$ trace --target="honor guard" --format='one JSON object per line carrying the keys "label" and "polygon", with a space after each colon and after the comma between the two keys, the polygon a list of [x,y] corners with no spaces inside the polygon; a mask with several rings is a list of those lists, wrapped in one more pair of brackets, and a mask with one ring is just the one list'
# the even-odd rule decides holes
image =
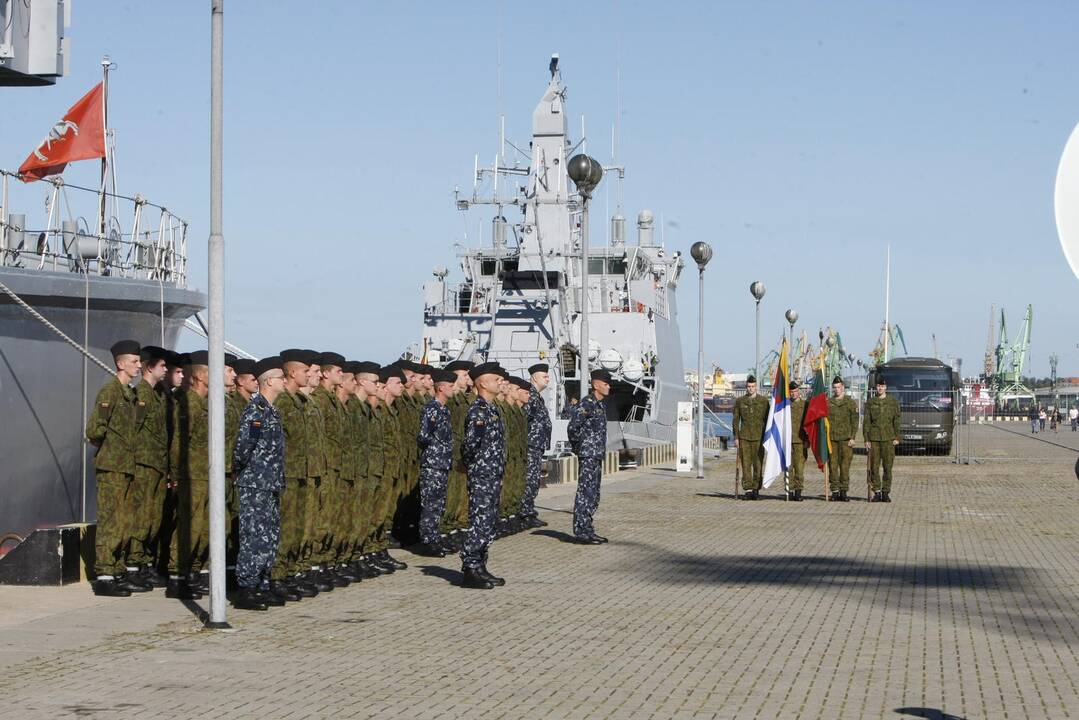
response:
{"label": "honor guard", "polygon": [[133,577],[126,577],[126,544],[132,534],[132,519],[136,513],[132,503],[135,495],[135,456],[136,416],[135,393],[129,385],[141,371],[140,346],[136,341],[126,340],[113,344],[111,351],[117,372],[99,392],[86,427],[86,439],[97,449],[94,458],[97,499],[97,519],[93,590],[98,595],[118,597],[128,596],[133,592],[145,592],[152,588]]}
{"label": "honor guard", "polygon": [[128,559],[129,571],[135,568],[141,580],[155,587],[166,587],[167,579],[158,573],[157,569],[161,523],[165,507],[166,479],[168,468],[168,404],[163,383],[167,370],[166,359],[167,351],[157,346],[144,346],[141,351],[142,378],[136,386],[135,482],[137,497],[134,533],[132,537]]}
{"label": "honor guard", "polygon": [[805,462],[808,455],[805,432],[803,427],[807,405],[806,400],[802,398],[799,392],[799,384],[795,381],[791,381],[789,386],[790,390],[791,436],[791,456],[788,485],[789,499],[795,501],[801,501],[804,484],[804,474]]}
{"label": "honor guard", "polygon": [[[887,394],[887,386],[884,378],[878,376],[876,383],[876,395],[867,401],[864,412],[863,435],[865,447],[868,451],[871,487],[874,493],[873,500],[879,502],[891,502],[890,495],[895,448],[899,444],[900,424],[900,407],[896,398]],[[883,484],[880,475],[880,466],[883,466]]]}
{"label": "honor guard", "polygon": [[835,376],[832,385],[833,395],[828,402],[830,434],[831,441],[829,463],[829,476],[832,489],[832,500],[848,501],[847,494],[849,490],[849,470],[853,454],[854,440],[859,424],[859,415],[857,405],[853,398],[845,395],[845,383],[841,377]]}
{"label": "honor guard", "polygon": [[603,461],[606,450],[606,407],[604,401],[610,392],[611,374],[603,369],[591,371],[591,391],[577,406],[570,418],[567,429],[568,438],[578,459],[579,467],[579,476],[574,508],[573,529],[576,540],[583,544],[606,544],[607,539],[595,533],[592,520],[600,501],[600,487]]}
{"label": "honor guard", "polygon": [[749,375],[746,381],[746,394],[736,400],[734,405],[732,425],[742,473],[742,487],[745,492],[743,497],[748,500],[757,500],[762,486],[762,457],[761,442],[769,409],[769,400],[757,394],[757,384],[755,376]]}
{"label": "honor guard", "polygon": [[239,525],[239,544],[235,577],[240,590],[232,603],[237,609],[266,610],[268,604],[283,605],[286,600],[270,593],[270,574],[277,553],[280,531],[279,496],[284,487],[285,436],[280,415],[272,404],[284,387],[283,362],[278,355],[258,361],[254,369],[259,385],[259,391],[249,402],[240,416],[236,440],[232,454],[233,479],[237,490]]}
{"label": "honor guard", "polygon": [[448,403],[456,392],[456,374],[447,370],[433,370],[432,375],[435,395],[423,408],[417,442],[420,452],[420,490],[421,512],[419,524],[419,531],[424,553],[434,557],[445,557],[451,550],[441,544],[440,524],[446,505],[449,473],[452,467],[454,443],[451,415]]}
{"label": "honor guard", "polygon": [[549,366],[545,363],[537,363],[528,368],[531,382],[528,400],[524,407],[527,419],[527,459],[525,492],[521,502],[521,515],[528,527],[534,528],[545,527],[547,523],[539,519],[535,506],[535,500],[539,489],[541,469],[544,455],[550,445],[552,433],[552,422],[549,411],[541,395],[549,384]]}
{"label": "honor guard", "polygon": [[494,403],[501,380],[500,369],[497,363],[487,362],[476,366],[468,372],[476,387],[478,396],[469,409],[462,446],[462,456],[467,467],[469,502],[469,530],[461,551],[463,574],[463,588],[490,589],[505,582],[487,572],[486,564],[489,545],[493,542],[506,456],[506,448],[503,422]]}

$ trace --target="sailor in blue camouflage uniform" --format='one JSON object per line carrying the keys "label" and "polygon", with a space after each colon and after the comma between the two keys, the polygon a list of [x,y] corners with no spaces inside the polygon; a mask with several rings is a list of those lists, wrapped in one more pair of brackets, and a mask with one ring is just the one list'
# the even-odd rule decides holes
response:
{"label": "sailor in blue camouflage uniform", "polygon": [[524,407],[527,423],[527,452],[525,492],[521,502],[520,514],[526,524],[532,528],[545,527],[547,523],[539,519],[535,506],[535,500],[539,490],[541,468],[544,454],[550,446],[552,431],[552,423],[549,411],[541,395],[549,383],[549,366],[545,363],[538,363],[528,368],[531,381],[528,400]]}
{"label": "sailor in blue camouflage uniform", "polygon": [[506,459],[506,445],[503,422],[493,401],[498,393],[503,372],[497,363],[488,362],[477,365],[469,371],[478,395],[468,412],[462,444],[462,456],[467,468],[469,503],[469,530],[461,550],[463,578],[462,587],[476,589],[491,589],[496,585],[503,585],[505,581],[489,573],[486,567],[488,547],[495,538],[495,524],[499,508],[502,480]]}
{"label": "sailor in blue camouflage uniform", "polygon": [[446,404],[455,393],[457,374],[447,370],[436,369],[431,372],[435,396],[426,403],[422,411],[417,442],[420,452],[420,471],[419,475],[421,510],[419,532],[423,546],[419,553],[433,557],[444,557],[452,551],[441,543],[440,523],[446,506],[449,473],[453,463],[454,438],[450,410]]}
{"label": "sailor in blue camouflage uniform", "polygon": [[581,401],[573,412],[567,427],[568,438],[578,459],[579,469],[578,485],[574,508],[573,528],[576,541],[582,544],[606,544],[607,539],[594,533],[593,516],[600,502],[600,486],[603,460],[606,452],[606,408],[603,400],[610,394],[611,374],[605,370],[591,371],[592,392]]}
{"label": "sailor in blue camouflage uniform", "polygon": [[270,592],[270,575],[276,556],[280,532],[280,493],[284,487],[285,436],[280,414],[272,404],[284,387],[283,360],[278,356],[258,360],[254,369],[259,385],[259,393],[253,396],[241,415],[237,439],[233,452],[233,476],[238,496],[240,536],[236,572],[239,591],[233,602],[237,609],[266,610],[268,605],[283,605],[285,601]]}

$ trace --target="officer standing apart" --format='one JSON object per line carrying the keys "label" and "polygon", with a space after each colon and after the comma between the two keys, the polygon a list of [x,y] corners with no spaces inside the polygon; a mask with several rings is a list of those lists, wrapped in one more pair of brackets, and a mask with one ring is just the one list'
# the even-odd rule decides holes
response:
{"label": "officer standing apart", "polygon": [[434,384],[435,397],[427,402],[422,411],[417,441],[420,452],[420,490],[421,512],[419,528],[424,554],[434,557],[444,557],[451,551],[441,544],[440,522],[446,506],[449,473],[452,466],[454,441],[450,410],[446,405],[455,393],[457,377],[453,371],[435,369],[431,373]]}
{"label": "officer standing apart", "polygon": [[573,529],[577,543],[596,545],[606,543],[607,539],[595,533],[593,525],[593,517],[600,501],[600,489],[603,459],[606,452],[606,407],[604,401],[610,392],[611,375],[607,370],[593,370],[590,375],[592,391],[578,404],[569,421],[567,429],[568,438],[578,459],[579,467],[578,486],[574,506]]}
{"label": "officer standing apart", "polygon": [[829,479],[833,491],[831,499],[844,502],[848,501],[847,493],[849,489],[849,470],[853,455],[854,439],[859,423],[859,415],[857,405],[853,398],[845,395],[845,385],[842,377],[836,376],[832,385],[833,395],[828,402],[829,419],[831,443],[829,462]]}
{"label": "officer standing apart", "polygon": [[280,530],[279,496],[284,487],[285,436],[280,414],[273,406],[274,401],[284,388],[283,362],[279,355],[259,360],[254,371],[259,383],[259,391],[249,402],[241,415],[232,460],[239,512],[239,545],[236,570],[237,583],[240,589],[233,603],[237,609],[266,610],[269,602],[283,605],[284,601],[270,596],[270,575],[277,553]]}
{"label": "officer standing apart", "polygon": [[552,434],[552,423],[549,411],[541,395],[543,391],[549,384],[549,366],[545,363],[538,363],[528,368],[532,385],[528,390],[529,396],[524,408],[527,420],[527,458],[525,491],[521,503],[520,514],[527,526],[533,528],[545,527],[547,523],[539,519],[535,506],[535,500],[539,489],[541,468],[544,454],[549,447]]}
{"label": "officer standing apart", "polygon": [[93,590],[98,596],[127,597],[133,592],[148,592],[152,588],[132,577],[125,579],[127,544],[133,534],[133,520],[137,515],[134,503],[136,492],[135,478],[136,396],[129,383],[141,373],[140,345],[130,339],[113,344],[111,351],[117,371],[98,394],[86,428],[86,438],[97,449],[94,460],[97,495],[97,517]]}
{"label": "officer standing apart", "polygon": [[494,404],[501,380],[498,363],[488,362],[473,367],[469,374],[475,384],[478,396],[469,409],[462,446],[462,456],[467,468],[469,501],[469,529],[461,551],[463,578],[462,587],[476,589],[492,589],[496,584],[502,585],[505,581],[490,574],[486,567],[488,549],[495,536],[495,525],[499,507],[502,480],[506,459],[506,447],[503,422]]}
{"label": "officer standing apart", "polygon": [[[876,384],[876,395],[867,401],[864,414],[863,435],[865,446],[869,453],[870,478],[874,502],[891,502],[890,495],[895,447],[899,444],[900,422],[900,408],[896,397],[887,395],[886,382],[883,377],[878,377]],[[880,477],[878,463],[883,465],[883,485]]]}
{"label": "officer standing apart", "polygon": [[743,498],[747,500],[757,500],[762,486],[762,457],[761,442],[769,408],[768,400],[757,394],[757,384],[755,376],[749,375],[746,381],[746,394],[736,400],[734,406],[732,427],[742,473]]}
{"label": "officer standing apart", "polygon": [[800,395],[798,390],[799,386],[797,382],[792,380],[789,385],[790,390],[791,436],[791,456],[788,483],[789,499],[793,501],[802,501],[802,493],[804,486],[804,470],[807,453],[804,436],[805,431],[803,427],[806,409],[806,402]]}

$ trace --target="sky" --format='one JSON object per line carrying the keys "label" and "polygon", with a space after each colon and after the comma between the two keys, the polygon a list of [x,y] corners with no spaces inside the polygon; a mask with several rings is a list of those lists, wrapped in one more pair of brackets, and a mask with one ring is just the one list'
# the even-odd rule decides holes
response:
{"label": "sky", "polygon": [[[463,217],[453,204],[454,187],[470,188],[475,154],[490,163],[498,148],[498,115],[504,113],[508,138],[521,147],[529,141],[531,113],[547,85],[549,55],[559,52],[574,142],[580,137],[582,114],[590,153],[608,162],[618,118],[626,218],[648,207],[663,221],[662,238],[672,251],[706,240],[716,253],[705,274],[705,360],[737,373],[753,365],[754,305],[748,285],[764,281],[761,348],[777,346],[787,307],[799,312],[798,331],[834,327],[850,352],[865,358],[876,343],[884,316],[885,248],[892,255],[891,320],[901,326],[911,355],[932,355],[934,334],[941,356],[961,357],[966,376],[982,367],[992,304],[1006,309],[1009,332],[1015,334],[1027,304],[1034,305],[1030,374],[1049,375],[1049,354],[1060,356],[1059,375],[1079,375],[1078,282],[1066,265],[1053,220],[1053,186],[1061,150],[1079,118],[1079,3],[649,2],[410,2],[227,0],[225,19],[225,157],[226,339],[258,356],[301,345],[387,362],[422,335],[422,287],[436,265],[456,266],[453,245],[490,222],[482,207]],[[0,97],[0,167],[14,170],[66,109],[99,79],[103,54],[117,63],[110,77],[110,124],[116,132],[119,191],[142,194],[189,220],[190,285],[205,290],[209,197],[209,2],[160,3],[75,0],[73,4],[71,73],[51,88],[4,88]],[[697,278],[687,269],[678,292],[685,362],[696,363]],[[615,195],[610,178],[597,190],[592,215],[592,245],[604,242]],[[43,187],[13,188],[12,210],[41,215]],[[95,162],[70,167],[68,181],[94,185]]]}

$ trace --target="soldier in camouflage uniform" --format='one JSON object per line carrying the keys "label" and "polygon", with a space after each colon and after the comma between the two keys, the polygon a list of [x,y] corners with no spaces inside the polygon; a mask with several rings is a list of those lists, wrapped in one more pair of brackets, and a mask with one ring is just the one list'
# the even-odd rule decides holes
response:
{"label": "soldier in camouflage uniform", "polygon": [[365,430],[361,436],[364,441],[361,451],[362,455],[358,470],[361,486],[359,495],[355,534],[354,568],[365,578],[372,578],[388,572],[370,562],[369,556],[373,550],[374,512],[386,466],[385,445],[379,405],[379,364],[368,361],[356,363],[354,374],[357,380],[357,397],[362,399]]}
{"label": "soldier in camouflage uniform", "polygon": [[423,396],[423,366],[409,361],[402,360],[395,363],[402,371],[406,379],[404,392],[395,404],[401,436],[401,472],[393,512],[393,527],[391,545],[398,547],[414,539],[419,516],[419,448],[414,440],[419,432],[422,409],[427,401]]}
{"label": "soldier in camouflage uniform", "polygon": [[463,574],[462,588],[491,589],[496,585],[504,584],[503,580],[489,573],[486,567],[488,548],[494,537],[502,480],[506,457],[506,449],[503,423],[493,402],[498,392],[501,370],[496,363],[482,363],[468,372],[479,394],[469,409],[464,437],[462,441],[462,455],[468,470],[469,512],[470,527],[461,551]]}
{"label": "soldier in camouflage uniform", "polygon": [[507,428],[507,445],[508,453],[512,458],[512,463],[508,464],[503,486],[503,516],[509,518],[506,525],[506,532],[517,532],[525,526],[519,516],[526,485],[528,442],[527,419],[524,408],[528,400],[529,383],[521,378],[510,377],[506,386],[507,415],[509,421]]}
{"label": "soldier in camouflage uniform", "polygon": [[769,408],[769,401],[757,393],[757,379],[751,375],[746,379],[746,394],[735,401],[732,424],[739,461],[742,469],[742,484],[745,500],[757,500],[762,484],[762,457],[761,442]]}
{"label": "soldier in camouflage uniform", "polygon": [[845,385],[841,377],[836,376],[832,383],[833,396],[829,398],[828,403],[830,434],[829,480],[833,491],[831,499],[844,502],[848,501],[847,493],[849,489],[849,470],[853,454],[854,440],[859,424],[859,415],[857,405],[853,398],[845,395]]}
{"label": "soldier in camouflage uniform", "polygon": [[[887,394],[886,380],[879,375],[876,382],[876,395],[867,401],[864,414],[863,437],[868,454],[871,487],[874,493],[873,501],[891,502],[890,495],[895,448],[899,444],[901,410],[896,398]],[[880,465],[883,465],[883,484],[880,477]]]}
{"label": "soldier in camouflage uniform", "polygon": [[611,374],[605,370],[593,370],[590,375],[592,391],[575,407],[567,427],[567,436],[578,459],[578,486],[574,506],[573,529],[577,542],[584,544],[606,544],[607,539],[596,534],[592,520],[600,501],[600,487],[603,461],[606,451],[606,407],[604,401],[610,392]]}
{"label": "soldier in camouflage uniform", "polygon": [[451,414],[447,406],[456,391],[456,374],[446,370],[434,370],[432,374],[435,396],[424,405],[417,441],[421,454],[420,486],[421,514],[419,525],[420,536],[423,546],[419,553],[434,557],[445,557],[451,550],[442,545],[439,524],[445,510],[449,475],[453,460],[454,441]]}
{"label": "soldier in camouflage uniform", "polygon": [[165,349],[154,346],[144,346],[141,351],[142,378],[136,386],[135,466],[134,479],[137,499],[134,518],[134,532],[128,553],[128,572],[135,570],[142,581],[156,587],[165,587],[168,580],[157,572],[158,542],[165,505],[166,479],[168,468],[168,423],[166,419],[168,408],[163,382],[167,371]]}
{"label": "soldier in camouflage uniform", "polygon": [[166,595],[173,598],[196,599],[209,585],[208,571],[202,573],[209,551],[208,505],[209,468],[208,463],[208,409],[206,398],[208,391],[208,352],[198,351],[189,355],[189,365],[184,369],[188,388],[178,398],[174,408],[173,423],[174,432],[170,442],[170,478],[175,485],[176,501],[176,522],[170,548],[169,579]]}
{"label": "soldier in camouflage uniform", "polygon": [[329,482],[327,464],[327,441],[324,434],[324,419],[319,403],[313,399],[314,392],[321,386],[322,376],[320,360],[322,354],[308,349],[302,351],[308,364],[307,385],[303,391],[308,400],[305,406],[308,424],[308,459],[307,502],[304,508],[304,539],[302,555],[306,579],[323,592],[348,585],[348,581],[331,573],[324,573],[321,564],[325,549],[325,513],[329,511],[328,505],[332,488]]}
{"label": "soldier in camouflage uniform", "polygon": [[368,400],[368,393],[376,389],[378,365],[373,362],[346,362],[345,372],[353,375],[352,395],[344,405],[350,419],[350,446],[355,483],[352,499],[352,512],[347,562],[360,578],[373,578],[382,574],[367,564],[363,557],[363,545],[368,532],[372,491],[371,476],[371,457],[376,446],[381,453],[381,438],[375,438],[373,415],[373,409]]}
{"label": "soldier in camouflage uniform", "polygon": [[132,577],[126,577],[126,546],[132,534],[135,493],[135,460],[134,443],[136,432],[135,392],[128,386],[141,370],[139,343],[128,340],[115,343],[111,349],[117,372],[99,392],[86,427],[86,438],[97,450],[94,459],[97,494],[97,519],[94,570],[96,577],[93,587],[95,593],[102,596],[125,597],[134,592],[150,591],[150,586]]}
{"label": "soldier in camouflage uniform", "polygon": [[402,437],[395,404],[404,391],[404,374],[397,365],[381,367],[379,373],[379,404],[376,411],[383,442],[383,461],[382,474],[372,501],[371,533],[367,543],[365,559],[368,564],[386,573],[407,568],[406,564],[398,561],[388,554],[389,543],[388,538],[393,521],[401,485]]}
{"label": "soldier in camouflage uniform", "polygon": [[266,610],[268,604],[283,605],[286,599],[300,600],[300,595],[285,597],[270,592],[270,574],[277,551],[280,530],[279,495],[284,486],[285,436],[280,414],[271,404],[285,387],[281,358],[276,356],[261,360],[256,364],[255,374],[259,381],[259,390],[243,411],[233,452],[234,483],[237,488],[240,534],[236,573],[239,592],[232,602],[237,609]]}
{"label": "soldier in camouflage uniform", "polygon": [[[271,592],[279,585],[287,588],[304,597],[313,597],[319,593],[320,587],[304,578],[303,574],[308,569],[302,558],[304,541],[305,515],[308,493],[308,435],[316,430],[308,427],[307,398],[300,390],[307,385],[308,368],[307,357],[302,349],[289,349],[281,352],[284,377],[284,389],[276,395],[273,404],[280,416],[285,439],[284,487],[280,494],[280,514],[281,518],[279,547],[271,573]],[[333,585],[321,584],[322,588],[333,590]]]}
{"label": "soldier in camouflage uniform", "polygon": [[791,435],[791,457],[788,481],[789,499],[795,501],[801,501],[804,487],[804,470],[807,457],[806,437],[803,426],[807,405],[806,400],[800,396],[798,383],[792,380],[789,385],[790,389]]}
{"label": "soldier in camouflage uniform", "polygon": [[224,355],[224,385],[225,397],[224,420],[225,448],[225,500],[226,563],[229,568],[234,569],[238,550],[239,530],[237,507],[238,499],[236,489],[232,480],[232,452],[238,432],[240,416],[246,406],[246,400],[237,392],[235,362],[240,358],[227,351]]}
{"label": "soldier in camouflage uniform", "polygon": [[449,404],[454,439],[453,464],[449,475],[447,495],[447,506],[442,526],[444,532],[448,533],[445,542],[447,547],[459,550],[463,542],[464,530],[468,525],[468,502],[467,471],[461,453],[461,443],[465,433],[468,411],[475,398],[471,379],[467,373],[475,366],[471,361],[453,361],[444,368],[453,372],[457,375],[456,391]]}
{"label": "soldier in camouflage uniform", "polygon": [[337,571],[353,582],[359,582],[364,576],[353,567],[354,532],[356,519],[356,500],[359,490],[357,482],[357,448],[361,442],[357,434],[355,411],[355,397],[356,383],[353,362],[346,361],[342,364],[341,381],[335,389],[342,413],[342,453],[340,479],[340,494],[333,553]]}
{"label": "soldier in camouflage uniform", "polygon": [[[171,463],[171,450],[174,433],[173,425],[178,398],[183,394],[185,384],[184,369],[190,362],[184,355],[166,350],[166,375],[162,385],[166,406],[167,453],[169,457],[165,464]],[[166,478],[163,509],[157,543],[157,569],[167,577],[171,543],[175,527],[177,499],[171,468]]]}
{"label": "soldier in camouflage uniform", "polygon": [[549,366],[545,363],[538,363],[528,368],[531,380],[528,400],[524,407],[527,421],[527,460],[525,489],[521,504],[521,515],[527,527],[535,528],[544,527],[547,523],[539,519],[535,506],[535,501],[539,488],[543,456],[550,446],[552,431],[552,423],[549,411],[541,395],[549,383]]}

